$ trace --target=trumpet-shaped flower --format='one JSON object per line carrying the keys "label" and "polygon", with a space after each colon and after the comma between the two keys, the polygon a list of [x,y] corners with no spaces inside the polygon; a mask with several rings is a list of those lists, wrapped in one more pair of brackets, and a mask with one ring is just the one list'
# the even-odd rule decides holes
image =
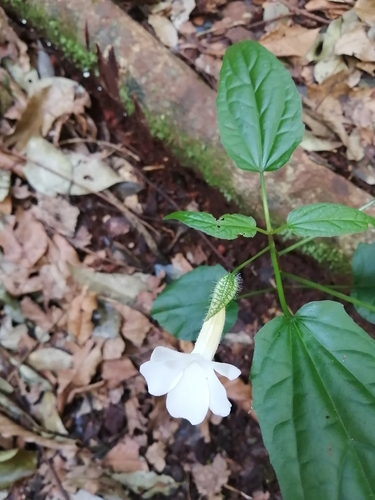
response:
{"label": "trumpet-shaped flower", "polygon": [[167,409],[172,416],[178,418],[185,418],[195,425],[203,421],[209,409],[215,414],[221,416],[226,416],[230,413],[231,405],[227,397],[226,390],[215,373],[219,373],[232,381],[240,375],[240,370],[234,366],[226,363],[221,363],[212,361],[222,335],[225,321],[225,306],[204,322],[193,350],[190,354],[183,353],[161,346],[155,348],[149,361],[141,365],[140,371],[147,381],[149,391],[152,395],[159,396],[167,394]]}

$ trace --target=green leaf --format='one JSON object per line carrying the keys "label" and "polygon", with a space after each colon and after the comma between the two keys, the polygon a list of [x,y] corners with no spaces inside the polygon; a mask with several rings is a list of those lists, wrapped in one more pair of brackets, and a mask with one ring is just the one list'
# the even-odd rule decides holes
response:
{"label": "green leaf", "polygon": [[304,130],[301,99],[289,73],[273,54],[255,41],[243,41],[227,49],[221,70],[217,100],[217,118],[222,143],[227,153],[240,169],[256,172],[271,171],[281,168],[290,158],[293,152],[302,140]]}
{"label": "green leaf", "polygon": [[320,500],[324,499],[351,500],[369,500],[375,498],[375,343],[346,313],[342,305],[331,301],[309,303],[303,306],[292,319],[281,315],[268,323],[255,336],[255,351],[251,375],[253,387],[253,405],[260,422],[263,438],[278,478],[284,500]]}
{"label": "green leaf", "polygon": [[344,205],[329,203],[319,203],[302,206],[290,212],[287,218],[287,227],[296,235],[303,237],[331,237],[360,232],[368,230],[369,224],[375,225],[375,219],[359,210]]}
{"label": "green leaf", "polygon": [[[167,331],[178,338],[184,340],[196,340],[208,310],[213,290],[218,280],[227,273],[221,265],[213,266],[200,266],[180,278],[172,283],[158,296],[154,302],[152,310],[152,316]],[[228,304],[226,309],[227,315],[224,330],[226,334],[236,321],[238,312],[238,307],[237,302],[233,301]]]}
{"label": "green leaf", "polygon": [[194,229],[199,230],[211,236],[228,240],[235,239],[240,235],[246,237],[252,237],[257,233],[255,219],[239,214],[226,214],[222,216],[217,220],[210,213],[200,212],[178,211],[180,212],[174,212],[164,217],[164,220],[178,220],[190,227]]}
{"label": "green leaf", "polygon": [[[351,296],[361,301],[375,306],[375,242],[371,244],[360,243],[357,248],[353,256],[352,263],[352,269],[354,281],[353,287],[351,291]],[[364,307],[355,306],[358,313],[369,322],[375,324],[375,313]]]}

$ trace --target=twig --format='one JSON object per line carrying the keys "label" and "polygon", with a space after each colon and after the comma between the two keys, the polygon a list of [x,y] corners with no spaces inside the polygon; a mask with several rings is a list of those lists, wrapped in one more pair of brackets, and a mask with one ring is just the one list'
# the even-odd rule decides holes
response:
{"label": "twig", "polygon": [[[82,188],[91,194],[95,195],[116,208],[118,210],[125,215],[131,225],[143,235],[147,244],[154,255],[158,256],[160,253],[154,240],[146,229],[139,221],[139,217],[137,216],[129,209],[124,205],[111,193],[108,190],[103,193],[99,192],[94,192],[81,184],[54,170],[38,162],[34,161],[38,166],[58,176],[63,179],[68,181],[77,186]],[[2,149],[14,156],[16,158],[26,162],[27,160],[25,157],[6,148],[0,148],[0,150]]]}
{"label": "twig", "polygon": [[44,461],[48,466],[53,477],[55,484],[58,489],[61,496],[64,500],[70,500],[70,498],[68,494],[63,487],[59,477],[58,476],[54,467],[51,460],[47,457],[43,448],[39,448],[41,449],[41,453]]}
{"label": "twig", "polygon": [[297,15],[300,15],[313,20],[320,23],[328,25],[330,24],[330,21],[326,19],[311,13],[303,9],[296,7],[292,6],[287,0],[279,0],[279,2],[286,6],[290,11]]}
{"label": "twig", "polygon": [[65,140],[59,142],[60,145],[80,143],[93,143],[103,147],[109,147],[121,153],[125,154],[130,157],[139,162],[140,160],[139,156],[134,153],[130,150],[124,146],[119,146],[112,143],[106,141],[89,138],[73,138]]}
{"label": "twig", "polygon": [[247,500],[253,500],[253,497],[252,497],[237,489],[227,484],[223,486],[223,487],[228,490],[234,492],[238,494]]}
{"label": "twig", "polygon": [[250,30],[254,28],[259,27],[272,22],[280,20],[286,17],[291,17],[295,14],[291,12],[288,13],[285,13],[268,19],[266,20],[262,20],[252,23],[251,24],[246,26],[246,29]]}

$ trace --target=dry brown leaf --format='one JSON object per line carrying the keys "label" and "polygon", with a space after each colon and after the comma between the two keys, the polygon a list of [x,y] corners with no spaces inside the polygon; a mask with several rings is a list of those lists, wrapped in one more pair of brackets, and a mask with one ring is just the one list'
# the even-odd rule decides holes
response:
{"label": "dry brown leaf", "polygon": [[49,370],[56,373],[62,370],[70,369],[73,365],[73,359],[72,355],[65,351],[52,347],[46,347],[34,351],[29,355],[27,359],[27,363],[31,365],[35,370]]}
{"label": "dry brown leaf", "polygon": [[156,35],[162,43],[168,47],[175,48],[178,43],[178,34],[176,28],[169,19],[161,15],[157,14],[153,14],[148,17],[148,22],[154,30]]}
{"label": "dry brown leaf", "polygon": [[103,348],[103,360],[110,360],[122,358],[121,357],[125,349],[125,341],[120,337],[115,338],[110,338],[105,341]]}
{"label": "dry brown leaf", "polygon": [[222,63],[221,59],[212,56],[207,54],[200,54],[195,61],[195,65],[197,70],[212,76],[217,80],[218,80],[221,67]]}
{"label": "dry brown leaf", "polygon": [[73,299],[69,307],[68,314],[68,332],[76,338],[79,345],[83,345],[91,338],[94,327],[92,320],[93,313],[97,308],[96,294],[92,292],[88,292],[87,287],[84,287],[79,295]]}
{"label": "dry brown leaf", "polygon": [[157,441],[152,444],[147,450],[145,456],[147,460],[154,468],[158,472],[162,472],[166,465],[165,457],[166,455],[166,447],[164,443]]}
{"label": "dry brown leaf", "polygon": [[127,424],[130,436],[133,436],[136,430],[146,432],[147,420],[144,416],[140,410],[138,398],[134,396],[130,398],[125,402],[125,412],[127,419]]}
{"label": "dry brown leaf", "polygon": [[72,205],[64,198],[60,196],[52,197],[43,195],[39,193],[38,196],[38,204],[33,206],[31,210],[32,212],[39,221],[47,225],[59,233],[64,236],[71,237],[74,235],[78,217],[80,212],[78,208]]}
{"label": "dry brown leaf", "polygon": [[13,29],[9,25],[8,19],[3,9],[0,7],[0,44],[1,50],[0,55],[0,59],[7,57],[17,62],[20,68],[26,73],[30,70],[30,61],[27,53],[28,49],[27,45],[21,41]]}
{"label": "dry brown leaf", "polygon": [[69,434],[65,428],[57,411],[56,398],[52,392],[46,391],[43,395],[41,401],[37,404],[33,406],[33,415],[38,418],[43,425],[45,429],[52,432],[64,435]]}
{"label": "dry brown leaf", "polygon": [[47,448],[58,449],[58,450],[69,449],[76,450],[76,445],[74,441],[69,439],[56,437],[55,439],[36,434],[20,426],[2,414],[0,414],[0,434],[4,437],[18,437],[29,443],[34,443]]}
{"label": "dry brown leaf", "polygon": [[270,498],[270,493],[268,492],[264,492],[259,490],[252,492],[252,499],[255,500],[269,500]]}
{"label": "dry brown leaf", "polygon": [[305,57],[317,38],[320,28],[312,29],[307,29],[299,25],[294,25],[289,27],[281,24],[276,30],[261,37],[259,41],[262,45],[278,57],[290,57],[290,56]]}
{"label": "dry brown leaf", "polygon": [[62,77],[52,77],[48,78],[44,78],[33,84],[30,90],[29,97],[38,96],[43,92],[43,97],[40,102],[43,115],[42,130],[42,135],[45,136],[51,129],[56,119],[62,116],[68,117],[72,114],[78,115],[85,113],[85,108],[91,106],[89,94],[80,84],[73,80]]}
{"label": "dry brown leaf", "polygon": [[35,265],[46,252],[48,245],[48,238],[42,224],[38,222],[30,211],[23,211],[17,211],[16,218],[17,226],[14,232],[16,238],[22,248],[22,252],[21,259],[26,261],[24,262],[18,262],[20,266],[25,266],[30,268]]}
{"label": "dry brown leaf", "polygon": [[250,383],[245,383],[242,379],[238,378],[231,381],[223,377],[219,377],[225,388],[229,399],[236,403],[236,405],[248,413],[251,409],[252,405],[252,391]]}
{"label": "dry brown leaf", "polygon": [[208,465],[194,464],[192,467],[193,478],[199,493],[206,496],[208,500],[215,498],[216,495],[220,493],[222,488],[228,481],[230,474],[226,460],[221,455],[217,454],[213,460],[212,464]]}
{"label": "dry brown leaf", "polygon": [[106,456],[103,462],[105,465],[110,467],[116,472],[124,472],[147,471],[149,470],[146,462],[139,455],[139,445],[133,439],[127,436],[122,440],[113,448],[109,452]]}
{"label": "dry brown leaf", "polygon": [[112,389],[124,381],[138,374],[138,372],[128,357],[123,357],[119,359],[103,361],[101,373],[102,373],[102,378],[108,382],[108,387]]}
{"label": "dry brown leaf", "polygon": [[21,338],[28,335],[28,330],[26,324],[20,324],[16,326],[13,326],[12,318],[9,316],[5,316],[7,317],[3,318],[0,330],[0,344],[5,348],[13,351],[17,351],[19,343]]}
{"label": "dry brown leaf", "polygon": [[354,10],[360,19],[364,22],[371,26],[375,24],[375,4],[374,0],[357,0],[354,7]]}
{"label": "dry brown leaf", "polygon": [[226,5],[222,12],[225,19],[231,24],[237,23],[241,23],[245,24],[249,22],[252,18],[252,14],[250,9],[248,5],[241,1],[237,0],[231,2]]}
{"label": "dry brown leaf", "polygon": [[363,25],[360,23],[356,23],[350,30],[343,34],[336,44],[335,47],[335,53],[338,55],[342,55],[353,56],[364,62],[375,62],[375,42],[368,37]]}
{"label": "dry brown leaf", "polygon": [[67,389],[71,385],[80,387],[89,385],[92,378],[96,372],[98,366],[102,360],[101,349],[101,343],[95,344],[93,340],[90,339],[81,349],[77,347],[77,351],[73,355],[73,368],[65,370],[60,370],[58,373],[58,393],[60,394]]}
{"label": "dry brown leaf", "polygon": [[28,297],[24,297],[20,303],[21,309],[24,316],[32,321],[44,332],[49,332],[53,324],[53,322],[50,318],[41,308],[38,304],[34,302],[31,298],[27,296]]}
{"label": "dry brown leaf", "polygon": [[121,330],[121,332],[125,339],[130,340],[133,344],[137,346],[141,346],[144,340],[152,325],[148,318],[140,312],[125,305],[116,303],[118,304],[114,304],[115,309],[120,313],[124,321]]}

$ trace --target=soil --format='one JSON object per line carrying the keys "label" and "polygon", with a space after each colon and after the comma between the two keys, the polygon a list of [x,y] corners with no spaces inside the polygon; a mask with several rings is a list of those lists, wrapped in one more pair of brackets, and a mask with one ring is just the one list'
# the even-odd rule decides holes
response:
{"label": "soil", "polygon": [[[50,57],[55,63],[57,73],[78,80],[90,93],[93,103],[90,113],[99,129],[103,123],[110,134],[110,140],[133,151],[141,160],[134,164],[145,187],[138,195],[143,211],[142,219],[151,225],[160,253],[156,256],[149,251],[143,238],[130,228],[128,234],[112,237],[104,224],[97,224],[105,215],[112,214],[115,209],[92,195],[69,200],[80,208],[82,219],[93,237],[90,249],[94,252],[105,248],[109,255],[119,245],[127,250],[128,264],[148,273],[153,272],[156,264],[168,264],[176,254],[193,255],[195,262],[210,265],[220,263],[230,270],[267,246],[265,235],[258,235],[253,239],[240,238],[234,241],[225,241],[202,237],[197,231],[181,229],[177,224],[163,222],[162,218],[170,212],[193,204],[197,210],[210,212],[215,216],[237,211],[236,205],[228,202],[217,190],[211,188],[191,170],[181,167],[160,141],[151,136],[139,108],[132,116],[128,116],[118,102],[103,89],[103,82],[92,77],[86,78],[66,61],[58,51],[53,50]],[[263,445],[259,427],[253,416],[235,408],[230,416],[217,425],[210,424],[211,442],[205,443],[195,427],[184,421],[176,432],[174,441],[167,453],[167,466],[164,472],[171,475],[176,481],[183,481],[187,475],[182,465],[192,458],[203,464],[209,463],[218,452],[223,452],[236,466],[232,468],[229,483],[231,487],[248,495],[257,490],[270,491],[270,500],[281,500],[276,478]],[[75,406],[65,409],[72,414],[70,432],[84,442],[96,437],[103,444],[97,455],[102,457],[110,442],[117,439],[126,421],[123,404],[121,408],[112,406],[104,412],[93,413],[78,421],[74,416]],[[239,317],[233,331],[238,333],[244,331],[253,337],[262,325],[277,314],[279,307],[275,293],[268,293],[241,300]],[[281,266],[284,271],[297,274],[320,283],[333,284],[335,279],[310,259],[293,252],[282,257]],[[243,270],[243,293],[272,286],[272,268],[268,253]],[[244,378],[248,376],[253,351],[252,344],[240,345],[235,351],[223,343],[216,356],[241,367]],[[289,287],[286,291],[287,300],[294,312],[306,302],[324,298],[320,292]],[[192,480],[188,491],[182,487],[169,498],[175,500],[200,498]],[[359,318],[349,305],[347,309],[366,330],[375,337],[375,328]],[[21,25],[17,27],[20,35],[28,41],[38,36],[28,28]],[[243,498],[240,494],[230,490],[224,490],[224,498],[231,500]],[[37,480],[34,491],[28,498],[39,498]],[[106,270],[118,271],[114,265],[109,265]]]}

